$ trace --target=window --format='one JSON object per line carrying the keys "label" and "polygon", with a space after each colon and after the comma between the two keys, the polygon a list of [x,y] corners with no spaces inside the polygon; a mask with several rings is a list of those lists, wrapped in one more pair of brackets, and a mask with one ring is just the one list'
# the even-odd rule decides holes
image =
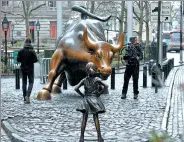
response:
{"label": "window", "polygon": [[[172,32],[170,33],[171,39],[171,41],[175,42],[174,41],[176,42],[177,40],[179,43],[180,39],[180,32]],[[184,32],[183,34],[183,41],[184,39]]]}
{"label": "window", "polygon": [[170,33],[163,33],[162,38],[165,39],[170,39]]}
{"label": "window", "polygon": [[2,6],[8,6],[9,4],[9,2],[7,1],[2,1]]}
{"label": "window", "polygon": [[17,33],[17,36],[21,36],[21,31],[17,31],[16,35]]}
{"label": "window", "polygon": [[48,6],[51,7],[56,7],[56,1],[48,1]]}
{"label": "window", "polygon": [[55,21],[51,21],[50,24],[50,36],[52,39],[56,39],[57,33],[57,26],[56,28],[57,25]]}

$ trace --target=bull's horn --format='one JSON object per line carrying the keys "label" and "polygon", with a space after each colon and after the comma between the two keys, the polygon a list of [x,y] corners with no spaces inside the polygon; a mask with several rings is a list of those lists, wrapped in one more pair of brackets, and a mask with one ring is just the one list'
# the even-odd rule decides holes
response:
{"label": "bull's horn", "polygon": [[87,28],[85,28],[84,31],[83,37],[85,45],[90,49],[95,50],[97,49],[97,47],[94,42],[88,40],[87,32]]}
{"label": "bull's horn", "polygon": [[82,13],[82,14],[90,17],[100,21],[104,22],[108,21],[111,17],[111,15],[106,17],[99,17],[87,11],[84,7],[76,5],[74,5],[73,7],[72,5],[72,10],[75,11]]}
{"label": "bull's horn", "polygon": [[119,51],[123,46],[124,44],[124,33],[121,33],[121,34],[118,45],[117,46],[113,46],[113,47],[112,51],[115,52]]}

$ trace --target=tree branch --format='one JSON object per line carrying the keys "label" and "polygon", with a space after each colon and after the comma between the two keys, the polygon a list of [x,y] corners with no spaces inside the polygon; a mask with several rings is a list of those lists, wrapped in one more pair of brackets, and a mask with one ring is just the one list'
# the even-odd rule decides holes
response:
{"label": "tree branch", "polygon": [[24,19],[20,20],[13,21],[15,22],[15,25],[19,25],[20,23],[24,21]]}
{"label": "tree branch", "polygon": [[30,5],[30,1],[26,1],[26,11],[28,15],[29,13]]}
{"label": "tree branch", "polygon": [[123,22],[122,21],[119,17],[115,16],[110,16],[116,19],[118,19],[119,23]]}
{"label": "tree branch", "polygon": [[137,19],[140,21],[140,17],[138,15],[135,11],[134,6],[133,8],[133,12]]}
{"label": "tree branch", "polygon": [[4,13],[16,16],[21,16],[24,20],[25,18],[25,16],[21,14],[14,14],[10,12],[6,12],[2,10],[0,11],[3,13]]}
{"label": "tree branch", "polygon": [[138,22],[141,21],[136,17],[132,17]]}
{"label": "tree branch", "polygon": [[29,15],[31,15],[31,13],[41,7],[46,5],[46,3],[42,4],[34,8],[29,11]]}
{"label": "tree branch", "polygon": [[24,12],[25,18],[27,14],[26,11],[25,2],[23,1],[22,0],[22,4]]}

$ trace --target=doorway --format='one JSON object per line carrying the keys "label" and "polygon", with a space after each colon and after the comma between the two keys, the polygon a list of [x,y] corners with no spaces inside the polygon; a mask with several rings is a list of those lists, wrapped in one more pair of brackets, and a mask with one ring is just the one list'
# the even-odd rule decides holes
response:
{"label": "doorway", "polygon": [[29,23],[30,34],[31,40],[33,43],[35,40],[34,33],[35,27],[35,23],[36,22],[32,21],[30,22]]}

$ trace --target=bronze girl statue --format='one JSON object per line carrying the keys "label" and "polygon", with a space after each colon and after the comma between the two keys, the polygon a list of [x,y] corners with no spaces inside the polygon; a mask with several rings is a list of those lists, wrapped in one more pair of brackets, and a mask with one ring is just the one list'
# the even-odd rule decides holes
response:
{"label": "bronze girl statue", "polygon": [[[92,62],[89,62],[86,66],[86,71],[87,69],[88,76],[82,80],[80,82],[75,88],[75,91],[83,97],[83,104],[77,109],[75,110],[82,112],[83,114],[83,118],[81,128],[81,132],[80,141],[78,142],[84,142],[84,132],[85,130],[88,117],[88,114],[93,114],[93,118],[95,123],[96,128],[98,137],[98,142],[104,142],[103,138],[102,138],[100,130],[100,126],[98,116],[99,113],[103,113],[105,112],[105,108],[100,98],[100,96],[103,92],[103,91],[107,89],[108,86],[102,82],[100,78],[96,76],[98,75],[97,74],[95,66]],[[84,84],[84,94],[78,89],[82,86],[83,86]],[[104,87],[101,87],[102,86]]]}

